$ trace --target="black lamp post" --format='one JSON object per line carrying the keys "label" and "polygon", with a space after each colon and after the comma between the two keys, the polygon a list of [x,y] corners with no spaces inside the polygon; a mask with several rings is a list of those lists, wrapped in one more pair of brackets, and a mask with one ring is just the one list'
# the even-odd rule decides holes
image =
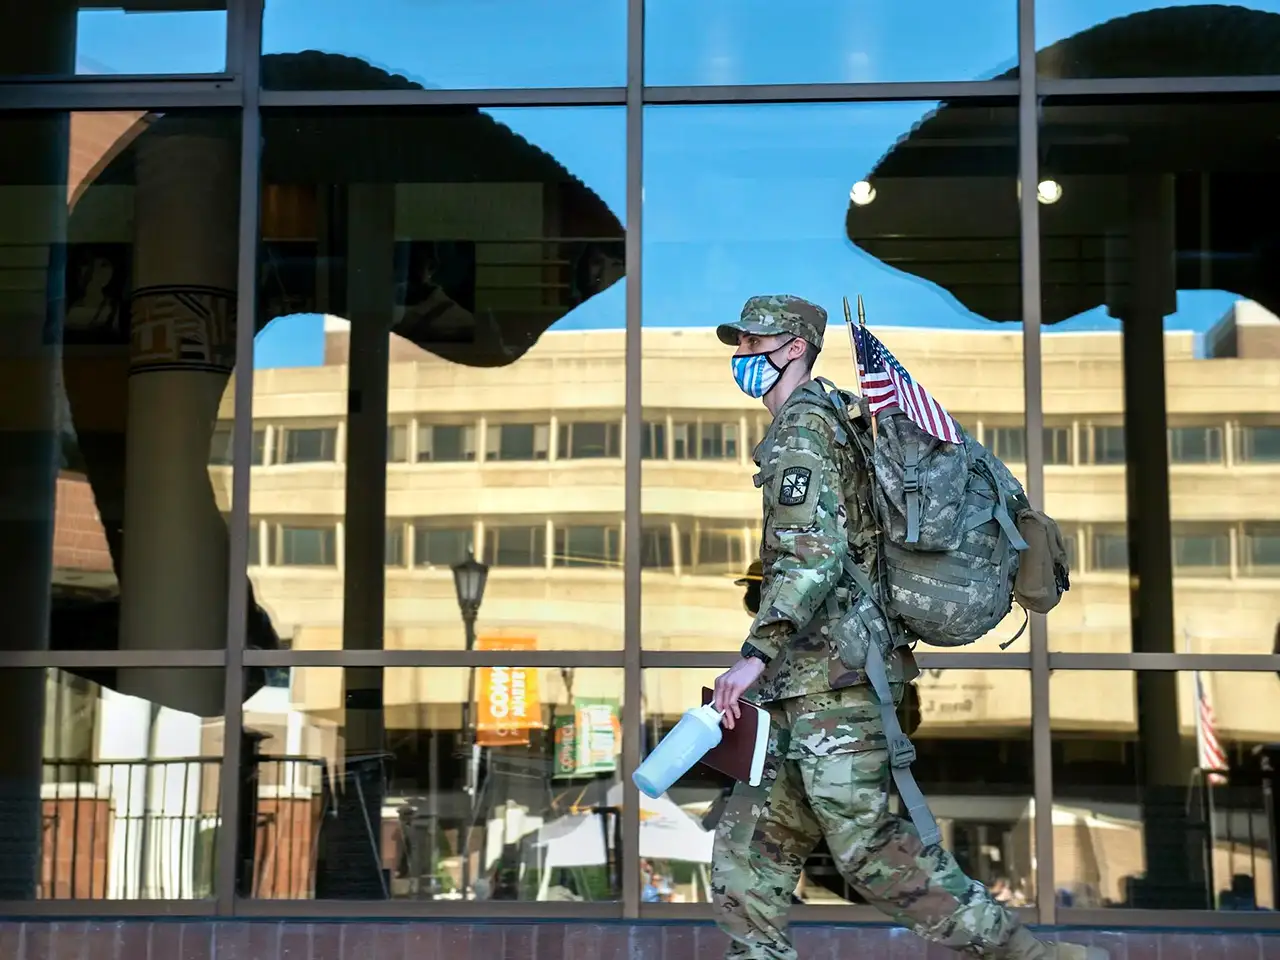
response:
{"label": "black lamp post", "polygon": [[[475,667],[468,666],[468,696],[463,705],[462,720],[462,735],[468,747],[468,755],[466,791],[469,799],[467,821],[461,834],[462,860],[461,866],[462,898],[467,899],[470,882],[470,834],[477,799],[478,759],[475,732],[472,728],[472,707],[475,697]],[[469,652],[475,648],[475,624],[483,597],[489,569],[487,565],[479,561],[469,552],[467,559],[452,566],[456,593],[465,629],[465,648]]]}

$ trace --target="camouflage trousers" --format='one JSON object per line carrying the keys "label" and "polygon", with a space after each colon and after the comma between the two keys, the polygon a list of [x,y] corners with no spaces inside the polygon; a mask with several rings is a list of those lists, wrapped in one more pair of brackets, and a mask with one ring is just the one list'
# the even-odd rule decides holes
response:
{"label": "camouflage trousers", "polygon": [[[869,688],[860,686],[834,692],[793,698],[768,704],[773,724],[764,778],[758,788],[738,783],[717,826],[712,871],[712,889],[720,926],[732,938],[727,960],[795,960],[797,954],[786,933],[787,912],[805,861],[823,836],[844,878],[872,905],[921,936],[968,955],[998,957],[1019,922],[983,886],[965,875],[951,854],[938,845],[925,848],[911,824],[889,813],[890,773],[877,702]],[[895,684],[895,696],[900,699],[903,688]]]}

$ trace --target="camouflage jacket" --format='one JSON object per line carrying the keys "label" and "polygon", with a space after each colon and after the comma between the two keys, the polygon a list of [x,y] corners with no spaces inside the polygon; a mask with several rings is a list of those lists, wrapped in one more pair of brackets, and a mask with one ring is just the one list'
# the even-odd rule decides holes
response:
{"label": "camouflage jacket", "polygon": [[[760,608],[746,641],[771,660],[754,694],[757,701],[766,702],[826,691],[866,681],[863,674],[845,669],[830,636],[830,626],[848,606],[850,581],[843,568],[849,556],[870,575],[875,565],[875,528],[868,510],[862,506],[869,479],[849,451],[837,443],[836,415],[820,386],[812,381],[795,390],[780,410],[752,457],[759,468],[753,482],[763,492],[762,581]],[[912,680],[919,674],[909,650],[898,650],[887,663],[891,680]]]}

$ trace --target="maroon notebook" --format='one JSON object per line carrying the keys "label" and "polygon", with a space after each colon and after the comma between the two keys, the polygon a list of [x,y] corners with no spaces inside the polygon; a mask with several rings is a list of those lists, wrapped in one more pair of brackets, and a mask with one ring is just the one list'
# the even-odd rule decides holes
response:
{"label": "maroon notebook", "polygon": [[[700,762],[712,769],[752,786],[760,786],[769,739],[771,721],[767,711],[744,700],[739,700],[741,715],[737,718],[733,729],[722,728],[722,738],[719,744],[705,754]],[[711,703],[714,691],[704,687],[702,693],[703,706]]]}

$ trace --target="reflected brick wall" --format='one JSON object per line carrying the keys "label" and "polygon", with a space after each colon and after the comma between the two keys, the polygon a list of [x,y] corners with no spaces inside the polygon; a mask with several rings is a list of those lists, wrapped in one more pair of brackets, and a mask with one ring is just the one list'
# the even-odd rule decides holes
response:
{"label": "reflected brick wall", "polygon": [[77,474],[63,473],[57,479],[54,548],[54,567],[60,569],[108,572],[112,570],[111,557],[91,487],[85,478]]}
{"label": "reflected brick wall", "polygon": [[[42,805],[42,866],[39,899],[99,899],[107,895],[112,816],[109,799],[46,798]],[[8,957],[0,950],[0,959]]]}

